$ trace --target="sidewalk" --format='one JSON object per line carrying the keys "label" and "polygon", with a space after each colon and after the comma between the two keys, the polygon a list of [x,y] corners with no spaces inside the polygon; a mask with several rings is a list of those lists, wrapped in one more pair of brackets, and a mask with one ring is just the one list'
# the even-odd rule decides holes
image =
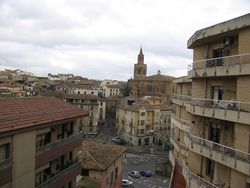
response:
{"label": "sidewalk", "polygon": [[148,146],[138,146],[134,147],[128,146],[127,154],[128,153],[141,154],[152,154],[164,156],[168,157],[168,152],[166,152],[162,151],[161,147],[159,146],[154,147],[155,151],[152,153],[150,152],[150,148],[152,147]]}

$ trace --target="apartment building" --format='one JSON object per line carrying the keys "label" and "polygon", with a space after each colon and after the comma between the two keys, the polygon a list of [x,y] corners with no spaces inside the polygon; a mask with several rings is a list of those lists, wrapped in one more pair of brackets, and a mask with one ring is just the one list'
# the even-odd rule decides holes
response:
{"label": "apartment building", "polygon": [[108,80],[107,79],[103,80],[100,84],[100,92],[99,90],[100,95],[104,96],[102,97],[118,96],[120,95],[120,90],[121,86],[120,86],[118,81],[116,80]]}
{"label": "apartment building", "polygon": [[78,107],[79,108],[86,110],[89,114],[88,119],[87,121],[82,122],[82,130],[85,132],[97,132],[99,131],[99,127],[98,125],[105,123],[106,111],[106,102],[104,99],[94,95],[74,94],[69,94],[64,96],[64,100],[67,102],[72,104]]}
{"label": "apartment building", "polygon": [[189,66],[188,77],[175,80],[175,93],[172,100],[176,107],[176,111],[171,117],[171,128],[172,142],[174,146],[174,150],[170,152],[169,158],[175,170],[182,169],[182,174],[186,181],[186,187],[211,187],[250,188],[250,84],[250,13],[237,18],[227,21],[196,31],[187,42],[188,48],[193,50],[193,63]]}
{"label": "apartment building", "polygon": [[160,97],[150,97],[138,99],[133,97],[126,97],[118,106],[116,112],[116,127],[118,134],[126,140],[130,145],[135,146],[145,145],[160,144],[164,141],[170,126],[170,119],[171,109],[168,104],[166,104],[164,100]]}
{"label": "apartment building", "polygon": [[48,79],[53,81],[66,80],[74,77],[74,75],[72,74],[60,74],[54,75],[50,73],[48,75]]}
{"label": "apartment building", "polygon": [[123,155],[127,149],[126,147],[113,145],[104,144],[92,141],[83,141],[82,147],[80,149],[78,153],[78,157],[81,161],[82,172],[81,173],[82,178],[78,185],[84,188],[87,182],[91,182],[95,183],[95,188],[122,188],[123,159]]}
{"label": "apartment building", "polygon": [[22,187],[27,188],[56,187],[72,188],[76,187],[76,176],[80,174],[80,163],[77,159],[76,149],[80,147],[82,142],[82,134],[79,130],[80,122],[88,115],[86,111],[77,108],[58,99],[41,97],[41,98],[0,99],[0,188],[18,188]]}

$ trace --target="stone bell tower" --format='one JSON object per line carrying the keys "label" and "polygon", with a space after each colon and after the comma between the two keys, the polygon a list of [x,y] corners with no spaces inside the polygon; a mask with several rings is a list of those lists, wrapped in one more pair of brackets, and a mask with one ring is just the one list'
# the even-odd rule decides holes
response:
{"label": "stone bell tower", "polygon": [[144,64],[144,55],[141,47],[140,50],[140,51],[138,55],[137,64],[134,64],[134,79],[139,80],[141,80],[145,78],[147,73],[147,66],[148,65]]}

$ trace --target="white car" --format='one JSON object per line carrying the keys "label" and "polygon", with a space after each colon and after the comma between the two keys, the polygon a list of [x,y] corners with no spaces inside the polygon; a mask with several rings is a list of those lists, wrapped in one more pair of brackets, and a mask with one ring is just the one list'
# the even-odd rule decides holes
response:
{"label": "white car", "polygon": [[112,138],[113,143],[114,142],[118,142],[116,141],[120,140],[120,137],[116,137]]}
{"label": "white car", "polygon": [[122,187],[133,187],[133,182],[126,179],[122,179]]}
{"label": "white car", "polygon": [[128,175],[135,178],[140,178],[141,177],[141,173],[140,175],[139,171],[131,171],[127,173],[129,174]]}

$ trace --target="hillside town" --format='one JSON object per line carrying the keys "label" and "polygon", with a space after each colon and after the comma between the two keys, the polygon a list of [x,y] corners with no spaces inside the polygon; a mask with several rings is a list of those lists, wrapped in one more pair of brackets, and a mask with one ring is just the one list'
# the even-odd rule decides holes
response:
{"label": "hillside town", "polygon": [[187,40],[187,48],[193,51],[193,62],[188,66],[186,75],[178,77],[163,74],[159,68],[155,74],[149,75],[147,65],[151,64],[144,57],[143,47],[139,48],[135,64],[131,63],[133,71],[127,81],[108,79],[99,80],[89,79],[83,75],[76,75],[70,72],[66,74],[59,73],[55,74],[49,73],[44,78],[22,69],[0,69],[0,188],[120,188],[124,187],[149,188],[250,188],[250,65],[250,13],[242,16],[194,31],[192,36]]}

